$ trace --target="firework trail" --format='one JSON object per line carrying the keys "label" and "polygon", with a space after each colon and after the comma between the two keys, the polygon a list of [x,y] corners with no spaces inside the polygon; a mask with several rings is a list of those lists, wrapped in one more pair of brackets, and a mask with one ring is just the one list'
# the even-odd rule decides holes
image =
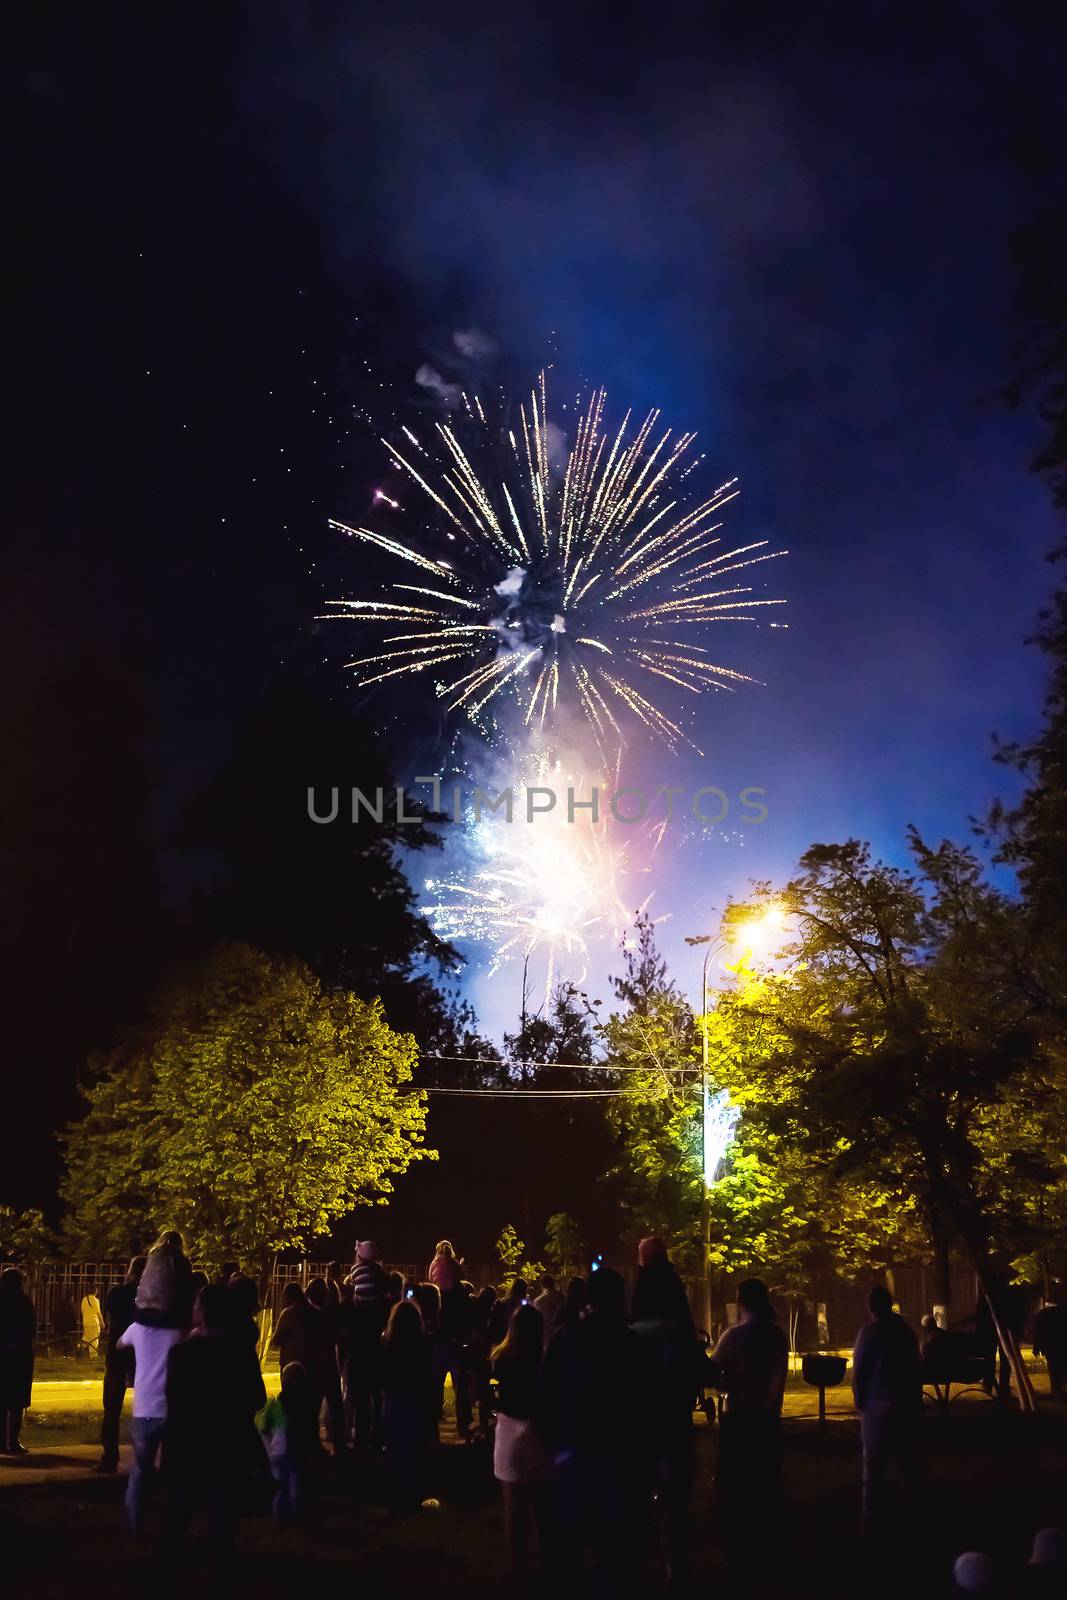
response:
{"label": "firework trail", "polygon": [[606,391],[597,389],[582,407],[570,450],[560,464],[543,375],[517,416],[490,423],[479,397],[463,395],[464,421],[438,423],[430,448],[405,427],[401,444],[384,440],[392,463],[417,492],[423,519],[415,534],[387,525],[413,520],[397,500],[379,490],[380,527],[359,527],[332,520],[330,526],[395,558],[400,574],[382,596],[331,601],[328,616],[374,630],[374,645],[347,663],[364,688],[408,674],[429,673],[448,712],[464,714],[485,731],[498,733],[504,721],[550,737],[560,718],[574,710],[586,719],[606,760],[626,742],[626,724],[639,725],[669,747],[692,742],[659,698],[722,689],[753,680],[713,659],[706,638],[713,623],[756,621],[756,610],[784,603],[758,597],[737,575],[786,552],[767,550],[767,539],[722,550],[720,511],[740,492],[732,479],[701,500],[684,487],[702,458],[692,452],[696,435],[661,428],[658,410],[632,426],[629,412],[613,434],[605,428]]}

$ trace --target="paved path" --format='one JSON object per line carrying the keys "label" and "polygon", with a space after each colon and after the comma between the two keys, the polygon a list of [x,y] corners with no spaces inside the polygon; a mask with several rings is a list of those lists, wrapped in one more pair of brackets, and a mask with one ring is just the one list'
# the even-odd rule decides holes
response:
{"label": "paved path", "polygon": [[[83,1413],[89,1416],[99,1412],[102,1402],[102,1376],[88,1379],[35,1380],[33,1384],[31,1414],[68,1413]],[[262,1373],[268,1394],[276,1393],[281,1385],[277,1370],[268,1370]],[[124,1414],[130,1415],[131,1391],[127,1390]]]}
{"label": "paved path", "polygon": [[[0,1456],[0,1490],[28,1484],[39,1484],[73,1480],[95,1481],[97,1476],[93,1470],[100,1459],[100,1444],[72,1443],[37,1449],[31,1447],[28,1456],[13,1458]],[[120,1450],[119,1476],[126,1477],[130,1464],[129,1446],[123,1445]]]}
{"label": "paved path", "polygon": [[[90,1479],[101,1450],[93,1438],[99,1422],[101,1385],[99,1377],[83,1380],[44,1380],[33,1384],[33,1401],[24,1435],[31,1454],[18,1458],[0,1457],[0,1488],[21,1484]],[[84,1416],[82,1440],[33,1447],[34,1418],[69,1417],[72,1413]],[[817,1390],[791,1380],[785,1396],[783,1414],[786,1418],[816,1420],[818,1412]],[[838,1387],[826,1391],[827,1420],[840,1424],[856,1418],[848,1379]],[[280,1377],[275,1369],[263,1373],[268,1393],[277,1393]],[[1048,1394],[1047,1374],[1035,1371],[1032,1375],[1039,1394]],[[963,1396],[960,1404],[992,1404],[982,1394]],[[129,1466],[129,1448],[123,1445],[120,1472],[124,1476]],[[130,1416],[130,1395],[127,1391],[124,1416]]]}

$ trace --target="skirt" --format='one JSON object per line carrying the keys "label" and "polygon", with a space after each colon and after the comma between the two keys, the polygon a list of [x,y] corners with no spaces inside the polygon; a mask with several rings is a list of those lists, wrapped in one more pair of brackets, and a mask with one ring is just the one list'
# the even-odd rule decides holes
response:
{"label": "skirt", "polygon": [[496,1420],[494,1451],[494,1476],[498,1481],[528,1485],[546,1484],[553,1478],[553,1465],[551,1456],[534,1422],[499,1413]]}

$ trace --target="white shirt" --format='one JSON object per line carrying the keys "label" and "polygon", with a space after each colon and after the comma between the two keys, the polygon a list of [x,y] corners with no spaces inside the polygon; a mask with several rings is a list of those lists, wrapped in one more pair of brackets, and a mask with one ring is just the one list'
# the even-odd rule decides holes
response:
{"label": "white shirt", "polygon": [[712,1355],[722,1369],[727,1411],[779,1414],[781,1410],[787,1371],[789,1347],[785,1333],[777,1323],[761,1317],[747,1317],[723,1333]]}
{"label": "white shirt", "polygon": [[133,1349],[135,1356],[133,1415],[140,1418],[164,1418],[166,1414],[166,1384],[168,1356],[171,1348],[184,1338],[183,1330],[176,1328],[156,1328],[133,1322],[117,1342],[118,1347]]}

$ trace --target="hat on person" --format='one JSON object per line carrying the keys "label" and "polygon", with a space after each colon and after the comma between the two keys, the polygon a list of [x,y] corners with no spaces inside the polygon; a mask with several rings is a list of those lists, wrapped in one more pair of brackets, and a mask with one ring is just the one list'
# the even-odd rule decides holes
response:
{"label": "hat on person", "polygon": [[1032,1567],[1050,1567],[1054,1569],[1067,1571],[1067,1529],[1061,1526],[1042,1529],[1035,1535],[1028,1565]]}
{"label": "hat on person", "polygon": [[992,1557],[985,1553],[965,1552],[957,1558],[953,1567],[953,1578],[956,1589],[963,1593],[996,1598],[1004,1595],[1006,1591],[1000,1569]]}
{"label": "hat on person", "polygon": [[658,1261],[667,1260],[667,1251],[665,1243],[661,1237],[652,1236],[641,1240],[638,1246],[638,1258],[640,1266],[647,1267]]}
{"label": "hat on person", "polygon": [[379,1253],[376,1243],[370,1240],[364,1240],[357,1243],[356,1259],[362,1262],[370,1262],[378,1259]]}

